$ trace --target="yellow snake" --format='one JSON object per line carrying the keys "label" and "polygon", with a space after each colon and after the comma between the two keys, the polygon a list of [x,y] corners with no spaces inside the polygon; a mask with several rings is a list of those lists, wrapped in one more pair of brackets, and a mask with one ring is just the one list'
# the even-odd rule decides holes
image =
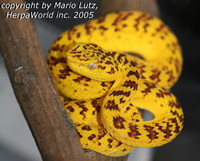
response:
{"label": "yellow snake", "polygon": [[[181,49],[176,37],[169,28],[159,19],[148,14],[137,11],[122,11],[124,12],[111,13],[99,18],[74,27],[71,29],[61,34],[51,47],[48,57],[48,64],[55,82],[61,95],[69,99],[63,100],[66,110],[70,115],[76,126],[83,148],[92,150],[110,156],[122,156],[127,154],[136,147],[153,147],[162,145],[168,143],[179,134],[183,126],[183,112],[179,103],[173,94],[169,90],[179,77],[182,69],[182,60]],[[154,118],[149,121],[145,121],[142,117],[139,109],[147,110],[153,114]]]}

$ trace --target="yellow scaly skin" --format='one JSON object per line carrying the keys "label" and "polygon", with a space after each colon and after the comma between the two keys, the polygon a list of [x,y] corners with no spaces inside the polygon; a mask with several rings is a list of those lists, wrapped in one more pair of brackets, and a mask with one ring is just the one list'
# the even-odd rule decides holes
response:
{"label": "yellow scaly skin", "polygon": [[[159,146],[169,142],[176,137],[183,127],[183,113],[181,108],[175,97],[168,89],[177,81],[182,69],[182,62],[181,49],[175,36],[163,22],[156,18],[138,11],[130,11],[126,12],[112,13],[98,19],[87,22],[86,24],[78,25],[62,34],[54,43],[51,48],[48,57],[48,63],[55,82],[61,94],[65,97],[76,100],[64,103],[66,110],[70,115],[77,126],[77,130],[79,134],[81,143],[84,148],[93,150],[106,155],[113,156],[122,156],[127,154],[135,147],[150,147]],[[150,121],[144,121],[141,116],[139,109],[149,110],[154,116],[154,119]],[[128,55],[127,53],[133,54],[133,56]]]}

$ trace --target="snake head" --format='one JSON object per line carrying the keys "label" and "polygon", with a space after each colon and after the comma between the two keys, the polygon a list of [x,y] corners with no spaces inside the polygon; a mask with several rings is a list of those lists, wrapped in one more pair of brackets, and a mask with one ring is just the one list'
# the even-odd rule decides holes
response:
{"label": "snake head", "polygon": [[78,44],[71,48],[67,53],[67,61],[70,68],[75,72],[79,74],[95,80],[102,81],[113,81],[117,79],[121,74],[116,63],[115,64],[114,57],[110,54],[111,53],[102,49],[102,48],[95,44],[87,43],[78,43]]}

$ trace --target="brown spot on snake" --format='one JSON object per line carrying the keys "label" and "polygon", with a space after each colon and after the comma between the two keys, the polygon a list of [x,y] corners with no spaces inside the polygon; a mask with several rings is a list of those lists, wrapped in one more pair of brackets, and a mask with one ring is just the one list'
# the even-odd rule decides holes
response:
{"label": "brown spot on snake", "polygon": [[91,134],[88,138],[88,140],[92,140],[97,136],[95,134]]}
{"label": "brown spot on snake", "polygon": [[157,130],[154,130],[154,127],[146,125],[144,125],[145,130],[150,134],[147,134],[147,137],[151,140],[158,139],[159,138],[158,135],[159,133],[155,131]]}
{"label": "brown spot on snake", "polygon": [[105,104],[105,108],[111,110],[119,110],[119,108],[117,104],[116,104],[114,100],[107,100],[109,101]]}
{"label": "brown spot on snake", "polygon": [[122,117],[118,116],[117,117],[113,117],[113,123],[115,128],[120,129],[125,129],[125,128],[123,124],[123,122],[126,120]]}
{"label": "brown spot on snake", "polygon": [[83,130],[90,131],[92,130],[90,126],[86,125],[84,127],[83,125],[81,129]]}
{"label": "brown spot on snake", "polygon": [[132,138],[139,139],[139,136],[142,134],[139,132],[138,125],[129,125],[130,132],[128,132],[128,136]]}

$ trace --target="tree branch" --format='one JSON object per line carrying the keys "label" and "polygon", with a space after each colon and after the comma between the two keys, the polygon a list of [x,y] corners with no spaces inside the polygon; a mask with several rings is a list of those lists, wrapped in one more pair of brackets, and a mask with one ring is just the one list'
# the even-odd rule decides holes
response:
{"label": "tree branch", "polygon": [[[30,19],[5,19],[5,14],[8,10],[0,9],[0,50],[4,59],[10,79],[15,95],[32,132],[42,157],[46,161],[84,161],[84,153],[80,145],[73,123],[65,111],[63,104],[60,100],[58,93],[51,79],[50,74],[47,68],[46,61],[43,56],[33,25]],[[14,0],[4,0],[0,2],[13,3],[17,3]],[[25,12],[22,10],[17,10],[17,12]]]}
{"label": "tree branch", "polygon": [[[58,93],[52,81],[44,58],[39,43],[37,36],[32,23],[30,19],[6,19],[5,16],[6,10],[0,9],[0,51],[4,59],[10,79],[13,89],[19,104],[28,123],[44,161],[81,161],[85,160],[92,161],[127,161],[127,156],[115,158],[106,156],[93,152],[84,153],[79,142],[74,125],[64,109],[63,104],[60,100]],[[157,8],[154,0],[100,0],[101,14],[112,11],[136,9],[146,11],[152,13],[157,13]],[[1,3],[16,3],[15,0],[2,0]],[[16,12],[25,12],[22,10],[16,10]],[[24,1],[20,0],[17,2],[21,3]]]}
{"label": "tree branch", "polygon": [[146,12],[156,16],[158,16],[159,13],[158,8],[156,1],[157,0],[100,0],[99,7],[100,5],[100,15],[115,11],[126,10],[138,10]]}

